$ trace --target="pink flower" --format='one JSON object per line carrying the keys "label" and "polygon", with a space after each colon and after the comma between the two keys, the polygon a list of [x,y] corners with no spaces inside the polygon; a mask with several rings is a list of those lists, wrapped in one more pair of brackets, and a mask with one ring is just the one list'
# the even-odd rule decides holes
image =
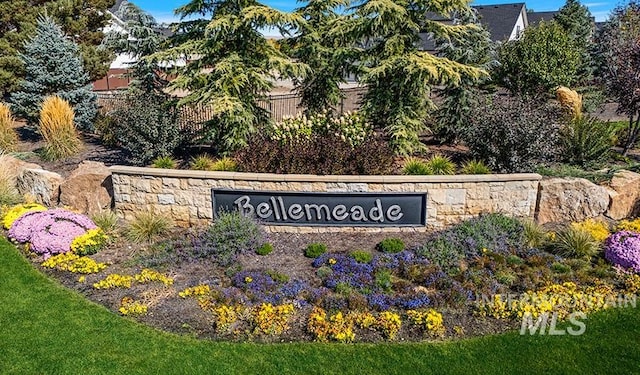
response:
{"label": "pink flower", "polygon": [[70,251],[70,246],[74,239],[83,234],[89,229],[95,229],[96,225],[86,216],[78,214],[62,209],[47,210],[49,211],[29,213],[22,216],[14,222],[9,232],[9,237],[19,242],[23,243],[30,242],[32,252],[43,255],[47,258],[52,255],[63,253]]}

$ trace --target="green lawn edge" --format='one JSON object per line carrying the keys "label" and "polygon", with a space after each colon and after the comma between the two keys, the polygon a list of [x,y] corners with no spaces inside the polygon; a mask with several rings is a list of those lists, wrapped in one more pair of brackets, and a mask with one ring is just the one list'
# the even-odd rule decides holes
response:
{"label": "green lawn edge", "polygon": [[585,321],[587,329],[583,336],[521,336],[516,332],[500,335],[437,343],[331,344],[309,343],[266,344],[211,342],[162,332],[121,317],[86,299],[80,294],[65,288],[33,267],[15,247],[4,239],[0,240],[0,374],[537,374],[571,374],[640,373],[640,317],[638,308],[618,308],[592,315]]}

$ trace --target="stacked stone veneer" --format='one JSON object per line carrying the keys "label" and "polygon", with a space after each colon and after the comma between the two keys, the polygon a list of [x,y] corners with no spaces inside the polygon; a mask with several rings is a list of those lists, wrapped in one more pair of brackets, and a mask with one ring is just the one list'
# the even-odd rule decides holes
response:
{"label": "stacked stone veneer", "polygon": [[399,228],[307,227],[271,226],[267,229],[274,231],[313,232],[324,231],[417,231],[443,227],[484,213],[497,212],[516,217],[533,217],[536,205],[540,175],[534,174],[431,176],[333,176],[265,174],[226,172],[208,172],[115,166],[111,168],[116,212],[122,217],[130,221],[137,212],[152,210],[157,213],[170,215],[180,227],[207,224],[213,220],[211,188],[284,192],[427,192],[427,224],[423,227]]}

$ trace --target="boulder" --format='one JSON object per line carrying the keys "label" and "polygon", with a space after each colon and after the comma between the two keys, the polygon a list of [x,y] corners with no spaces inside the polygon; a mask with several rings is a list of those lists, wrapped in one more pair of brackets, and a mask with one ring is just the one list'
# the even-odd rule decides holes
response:
{"label": "boulder", "polygon": [[540,182],[538,194],[538,201],[535,218],[539,224],[568,222],[571,221],[580,221],[590,218],[595,218],[605,213],[609,206],[609,193],[606,188],[597,185],[585,179],[579,178],[551,178],[544,179]]}
{"label": "boulder", "polygon": [[22,195],[29,195],[37,202],[47,206],[54,206],[58,204],[59,192],[60,185],[63,181],[63,178],[59,174],[41,169],[33,169],[29,168],[24,170],[17,176],[17,186],[18,192]]}
{"label": "boulder", "polygon": [[23,170],[28,169],[42,169],[42,167],[36,164],[26,162],[12,156],[8,155],[0,155],[0,167],[2,170],[2,175],[5,176],[6,175],[13,179],[15,185],[15,179],[20,175]]}
{"label": "boulder", "polygon": [[84,213],[91,214],[107,209],[110,209],[112,204],[113,188],[110,169],[102,163],[89,161],[84,161],[72,172],[60,186],[60,204],[67,206]]}
{"label": "boulder", "polygon": [[605,215],[610,218],[615,220],[619,220],[635,216],[640,212],[640,174],[625,170],[622,170],[615,173],[609,185],[610,205]]}

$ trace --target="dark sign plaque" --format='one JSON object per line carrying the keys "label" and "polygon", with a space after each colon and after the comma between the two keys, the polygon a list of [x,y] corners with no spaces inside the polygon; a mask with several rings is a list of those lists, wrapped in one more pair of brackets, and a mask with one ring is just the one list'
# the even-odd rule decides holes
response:
{"label": "dark sign plaque", "polygon": [[255,217],[259,221],[269,225],[330,226],[369,226],[373,227],[394,226],[424,226],[426,222],[426,193],[328,193],[306,192],[280,192],[248,191],[221,189],[212,189],[213,209],[216,216],[221,210],[232,211],[239,211],[246,215]]}

